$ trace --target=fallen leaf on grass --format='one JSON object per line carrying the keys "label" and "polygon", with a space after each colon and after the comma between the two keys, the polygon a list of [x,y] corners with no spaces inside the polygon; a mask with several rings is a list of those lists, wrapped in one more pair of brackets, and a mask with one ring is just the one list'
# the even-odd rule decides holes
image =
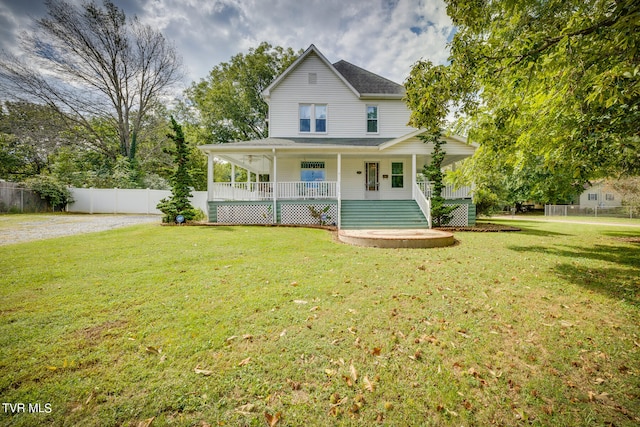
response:
{"label": "fallen leaf on grass", "polygon": [[351,378],[352,378],[354,383],[357,382],[358,376],[357,370],[356,369],[353,364],[350,364],[350,372]]}
{"label": "fallen leaf on grass", "polygon": [[343,378],[348,386],[351,387],[353,387],[353,381],[351,377],[344,375],[343,374]]}
{"label": "fallen leaf on grass", "polygon": [[599,400],[604,400],[610,395],[606,392],[605,392],[598,394],[593,393],[595,392],[589,391],[588,393],[589,399],[590,401]]}
{"label": "fallen leaf on grass", "polygon": [[299,304],[303,305],[308,304],[308,302],[304,300],[295,300],[293,301],[295,304]]}
{"label": "fallen leaf on grass", "polygon": [[251,361],[251,357],[247,357],[247,358],[242,360],[238,365],[239,367],[247,365]]}
{"label": "fallen leaf on grass", "polygon": [[146,420],[140,421],[137,425],[137,427],[150,427],[153,422],[155,418],[156,417],[153,417]]}
{"label": "fallen leaf on grass", "polygon": [[293,381],[288,378],[287,377],[286,381],[292,388],[294,390],[300,390],[301,388],[301,384],[302,383]]}
{"label": "fallen leaf on grass", "polygon": [[266,412],[264,414],[266,419],[268,427],[273,427],[277,425],[281,418],[281,413],[279,412],[275,413],[277,414],[272,415]]}
{"label": "fallen leaf on grass", "polygon": [[152,346],[147,346],[145,349],[146,352],[150,354],[158,354],[158,356],[161,352],[162,351]]}
{"label": "fallen leaf on grass", "polygon": [[239,413],[243,415],[249,415],[254,411],[255,407],[255,405],[250,403],[247,403],[235,409],[235,412]]}
{"label": "fallen leaf on grass", "polygon": [[87,405],[92,401],[95,396],[95,391],[92,391],[89,395],[85,402],[85,405]]}
{"label": "fallen leaf on grass", "polygon": [[375,356],[380,356],[381,354],[381,348],[377,347],[375,347],[371,352],[372,355]]}
{"label": "fallen leaf on grass", "polygon": [[417,349],[414,354],[413,356],[407,356],[411,359],[415,361],[417,361],[421,360],[422,356],[422,351],[421,349]]}
{"label": "fallen leaf on grass", "polygon": [[329,377],[333,377],[336,373],[336,371],[332,369],[325,369],[325,374]]}
{"label": "fallen leaf on grass", "polygon": [[365,390],[366,390],[370,392],[374,392],[375,388],[375,384],[369,380],[369,379],[366,375],[363,380]]}
{"label": "fallen leaf on grass", "polygon": [[213,371],[209,370],[205,370],[200,368],[198,364],[194,369],[194,371],[196,374],[200,374],[206,376],[213,374]]}

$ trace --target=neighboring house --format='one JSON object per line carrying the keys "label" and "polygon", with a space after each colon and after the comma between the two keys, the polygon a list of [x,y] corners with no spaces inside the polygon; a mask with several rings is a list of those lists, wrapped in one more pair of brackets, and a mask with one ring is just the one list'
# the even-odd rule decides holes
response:
{"label": "neighboring house", "polygon": [[585,190],[579,197],[579,204],[581,209],[587,208],[604,207],[619,207],[622,203],[622,196],[603,180],[594,184],[585,186]]}
{"label": "neighboring house", "polygon": [[[313,44],[261,94],[269,106],[269,136],[265,139],[219,144],[204,145],[199,147],[208,157],[209,221],[223,223],[334,224],[341,228],[426,228],[430,226],[430,183],[418,182],[418,173],[431,159],[432,145],[423,143],[417,136],[423,132],[407,125],[411,114],[403,99],[405,91],[403,86],[344,61],[331,64]],[[455,212],[454,225],[475,224],[475,207],[471,202],[470,188],[455,190],[447,188],[444,195],[452,204],[461,205]],[[444,167],[473,155],[475,148],[460,137],[446,136]],[[232,182],[213,182],[214,157],[232,163]],[[237,167],[249,170],[247,182],[234,182]]]}

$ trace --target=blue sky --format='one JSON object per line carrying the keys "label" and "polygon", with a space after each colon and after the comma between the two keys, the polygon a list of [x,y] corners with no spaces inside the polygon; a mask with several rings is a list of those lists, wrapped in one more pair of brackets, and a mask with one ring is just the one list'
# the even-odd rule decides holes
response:
{"label": "blue sky", "polygon": [[[448,54],[446,44],[453,34],[452,24],[447,15],[443,0],[113,0],[129,16],[137,15],[141,20],[159,30],[174,43],[182,56],[186,71],[185,86],[204,77],[215,65],[229,60],[231,56],[256,46],[263,41],[297,50],[306,48],[312,43],[332,62],[342,59],[400,83],[408,76],[412,64],[424,57],[437,64],[446,62]],[[33,17],[43,17],[46,11],[43,0],[0,0],[0,48],[17,53],[17,34],[29,29]],[[79,4],[82,0],[67,0]]]}

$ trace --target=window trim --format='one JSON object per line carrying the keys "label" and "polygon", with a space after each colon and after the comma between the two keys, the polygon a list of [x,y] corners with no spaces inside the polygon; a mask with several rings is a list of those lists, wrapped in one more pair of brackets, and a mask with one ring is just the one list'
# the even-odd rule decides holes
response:
{"label": "window trim", "polygon": [[[371,135],[380,133],[380,123],[379,116],[380,110],[378,104],[367,104],[365,107],[365,127],[366,133]],[[375,121],[376,129],[373,133],[369,131],[369,121]],[[369,119],[369,108],[375,108],[375,119]]]}
{"label": "window trim", "polygon": [[[328,134],[328,119],[329,111],[328,104],[324,103],[298,103],[298,134]],[[302,107],[309,107],[310,115],[309,131],[305,131],[301,130],[301,111]],[[317,118],[316,114],[316,107],[324,107],[325,111],[325,116],[324,120],[325,126],[325,131],[316,131],[317,120],[323,120]]]}
{"label": "window trim", "polygon": [[[391,171],[390,175],[391,179],[391,188],[394,189],[404,189],[404,161],[391,161]],[[394,186],[394,177],[402,177],[402,185],[400,186]],[[393,168],[394,164],[400,164],[402,169],[401,168],[401,173],[397,174],[398,173],[394,173]]]}
{"label": "window trim", "polygon": [[598,194],[596,193],[588,193],[587,198],[588,201],[597,201],[598,199]]}

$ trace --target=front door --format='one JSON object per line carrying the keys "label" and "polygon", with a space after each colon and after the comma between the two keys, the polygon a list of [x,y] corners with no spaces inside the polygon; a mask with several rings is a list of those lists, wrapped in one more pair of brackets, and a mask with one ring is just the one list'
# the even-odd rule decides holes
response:
{"label": "front door", "polygon": [[366,199],[377,199],[379,196],[379,162],[365,162],[365,170],[366,172],[365,179]]}

